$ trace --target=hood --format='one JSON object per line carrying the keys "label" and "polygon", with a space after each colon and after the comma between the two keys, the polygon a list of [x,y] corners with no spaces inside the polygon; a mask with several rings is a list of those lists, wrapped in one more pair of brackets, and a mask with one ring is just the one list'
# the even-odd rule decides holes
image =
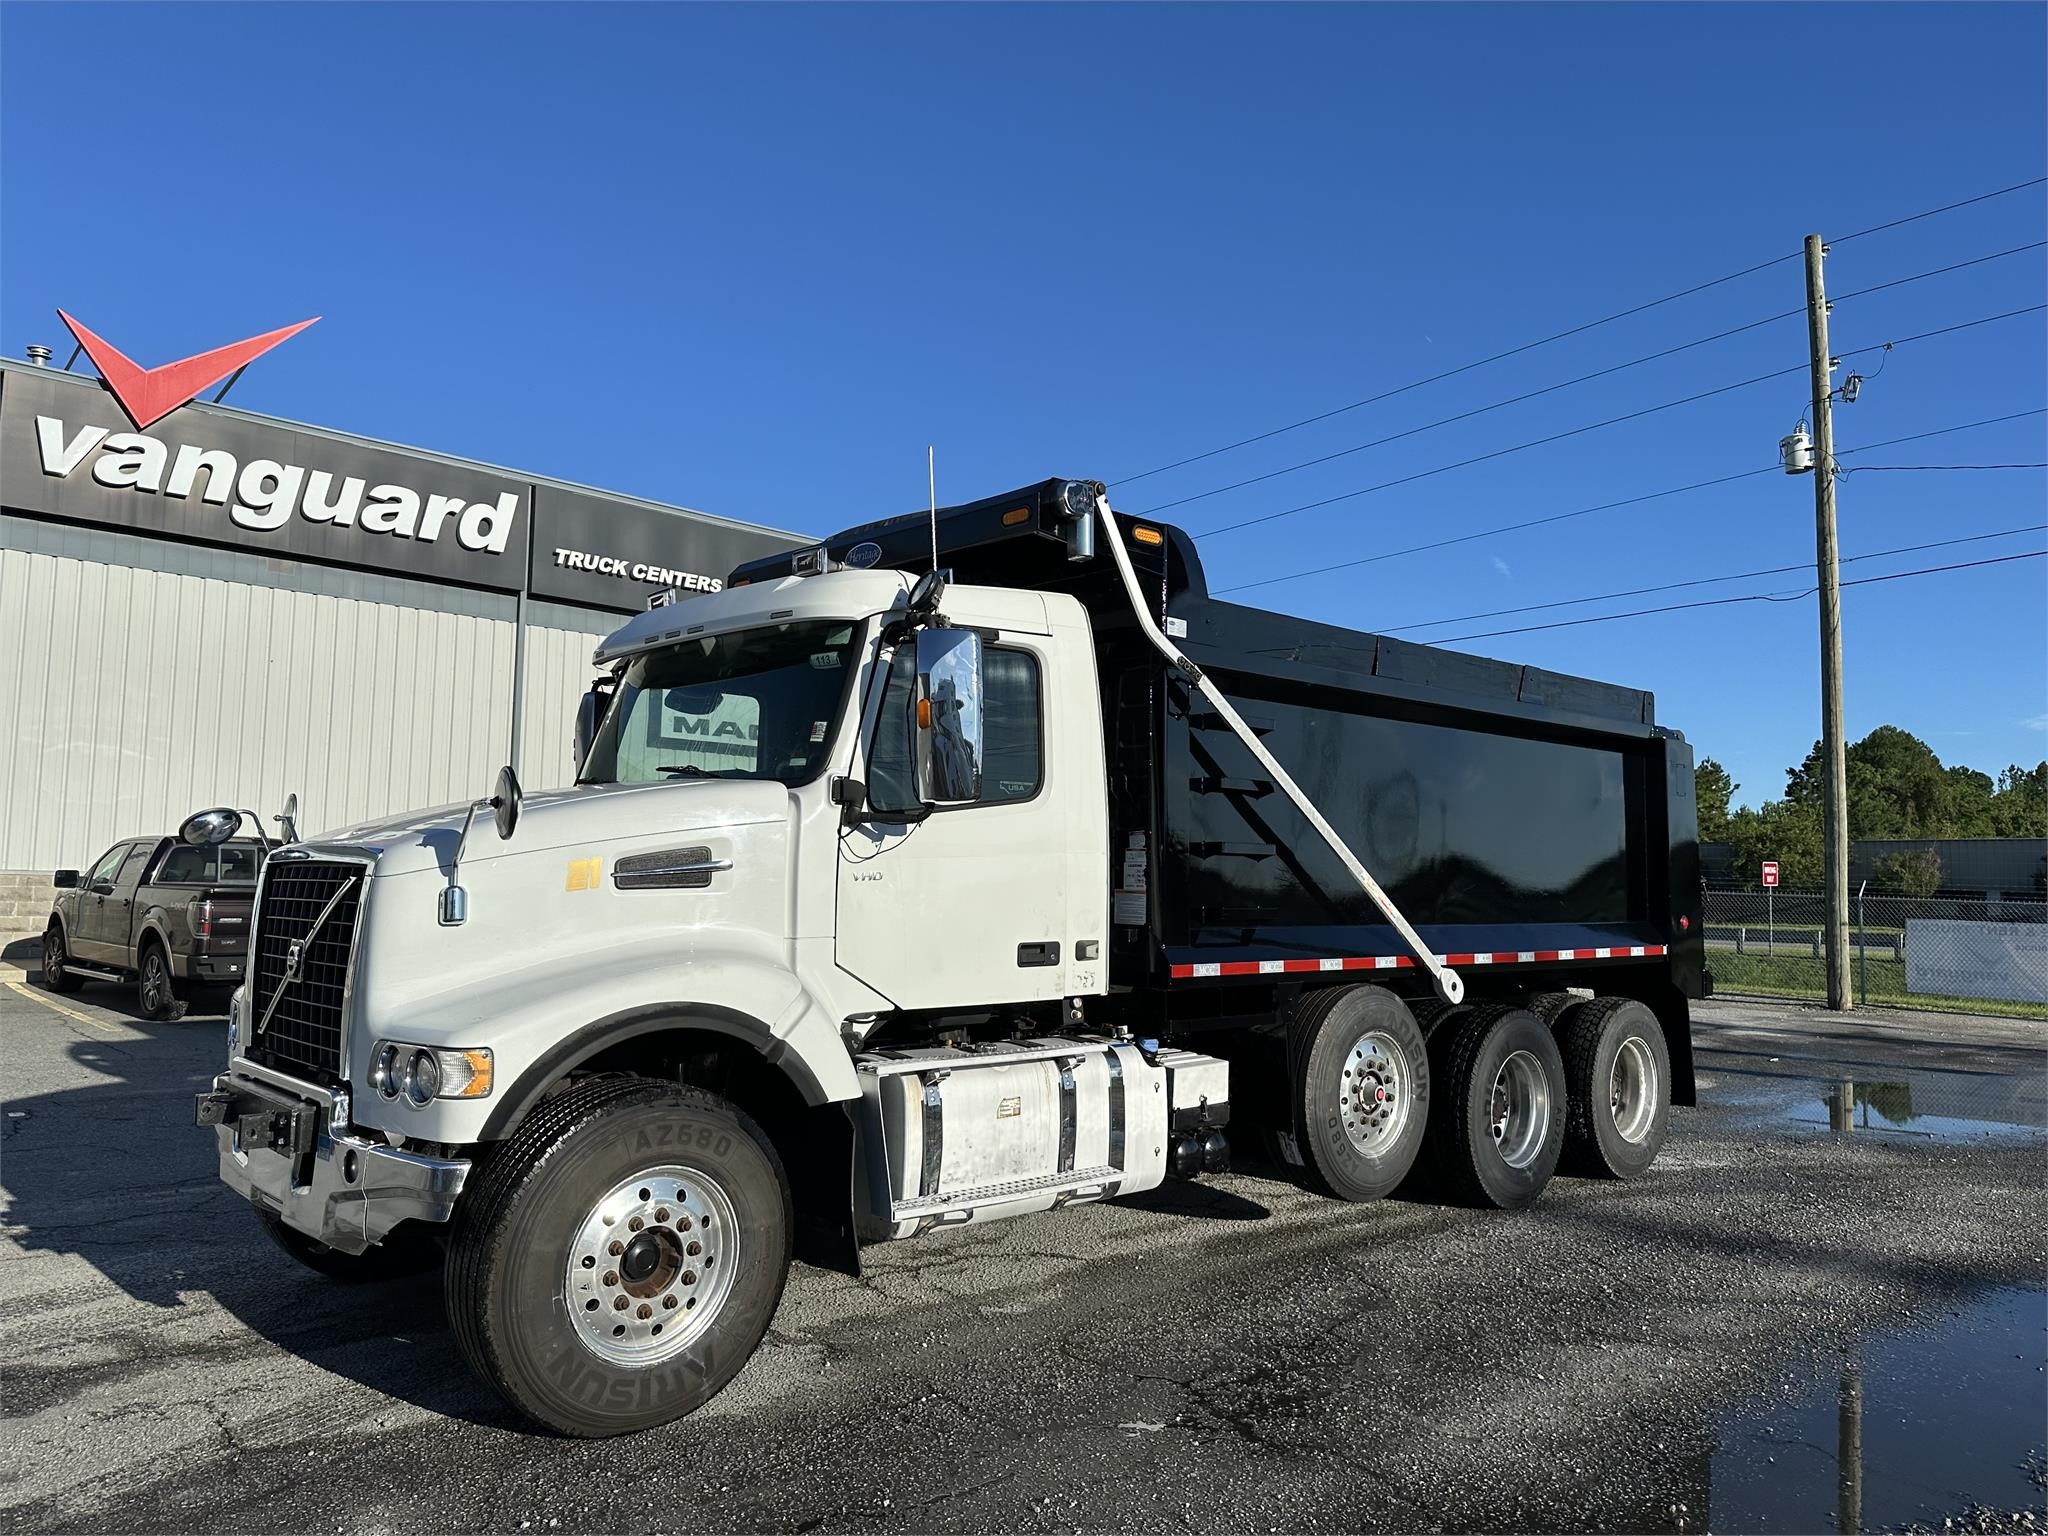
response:
{"label": "hood", "polygon": [[[494,859],[567,848],[595,852],[616,838],[702,831],[782,820],[789,814],[790,790],[778,782],[686,779],[670,783],[583,786],[524,794],[520,818],[511,840],[499,839],[490,809],[478,809],[463,856],[465,868]],[[378,877],[430,869],[449,872],[469,805],[458,803],[337,829],[302,841],[311,853],[344,846],[376,854]]]}

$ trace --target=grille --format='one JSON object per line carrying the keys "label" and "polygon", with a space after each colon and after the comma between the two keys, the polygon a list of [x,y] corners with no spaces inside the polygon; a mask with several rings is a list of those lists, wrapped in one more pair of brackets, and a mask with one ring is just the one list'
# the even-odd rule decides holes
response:
{"label": "grille", "polygon": [[[263,1065],[320,1082],[340,1082],[344,1000],[366,867],[354,863],[270,860],[264,866],[250,966],[251,987],[250,1040],[245,1055]],[[301,946],[298,976],[279,995],[295,942]],[[254,1034],[274,998],[278,999],[265,1030]],[[315,933],[314,925],[331,900],[335,903]]]}

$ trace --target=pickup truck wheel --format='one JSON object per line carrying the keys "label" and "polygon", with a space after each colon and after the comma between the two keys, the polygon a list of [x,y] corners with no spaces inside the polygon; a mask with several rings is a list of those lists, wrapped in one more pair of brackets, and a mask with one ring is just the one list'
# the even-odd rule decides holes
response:
{"label": "pickup truck wheel", "polygon": [[456,1339],[472,1367],[523,1414],[566,1435],[598,1437],[642,1430],[684,1416],[710,1399],[737,1373],[763,1337],[781,1296],[789,1264],[792,1219],[788,1183],[779,1159],[764,1134],[738,1108],[702,1091],[641,1078],[615,1076],[580,1085],[543,1103],[481,1167],[457,1207],[444,1290]]}
{"label": "pickup truck wheel", "polygon": [[431,1236],[402,1226],[383,1242],[358,1254],[348,1254],[326,1245],[286,1224],[279,1216],[257,1207],[254,1214],[265,1233],[279,1248],[306,1267],[330,1279],[346,1283],[367,1283],[415,1275],[436,1267],[443,1261],[440,1246]]}
{"label": "pickup truck wheel", "polygon": [[1304,1002],[1292,1024],[1296,1137],[1307,1177],[1323,1193],[1349,1201],[1378,1200],[1392,1193],[1409,1172],[1422,1147],[1428,1115],[1431,1079],[1428,1049],[1407,1003],[1380,987],[1350,985],[1317,993]]}
{"label": "pickup truck wheel", "polygon": [[1567,1099],[1563,1059],[1556,1038],[1537,1016],[1522,1008],[1490,1005],[1465,1009],[1432,1039],[1432,1055],[1440,1092],[1429,1132],[1432,1165],[1447,1195],[1466,1203],[1512,1209],[1525,1207],[1538,1197],[1556,1169],[1564,1144]]}
{"label": "pickup truck wheel", "polygon": [[60,925],[54,922],[47,928],[42,941],[41,958],[41,975],[43,983],[50,990],[60,992],[76,992],[83,984],[84,978],[69,968],[69,959],[63,931]]}
{"label": "pickup truck wheel", "polygon": [[174,991],[168,955],[161,944],[153,941],[144,944],[140,955],[137,976],[137,1007],[141,1018],[150,1021],[161,1021],[174,1016],[177,1000]]}
{"label": "pickup truck wheel", "polygon": [[1659,1152],[1668,1134],[1671,1074],[1667,1045],[1659,1022],[1645,1005],[1633,999],[1611,997],[1582,1002],[1559,1021],[1558,1032],[1564,1060],[1569,1103],[1565,1156],[1572,1171],[1628,1180],[1646,1171]]}

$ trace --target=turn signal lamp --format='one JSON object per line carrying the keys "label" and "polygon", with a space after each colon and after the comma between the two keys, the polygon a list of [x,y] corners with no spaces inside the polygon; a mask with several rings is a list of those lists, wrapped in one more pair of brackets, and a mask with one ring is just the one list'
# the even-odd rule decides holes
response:
{"label": "turn signal lamp", "polygon": [[1163,544],[1163,534],[1157,529],[1139,526],[1132,526],[1131,537],[1134,542],[1152,547],[1157,547]]}
{"label": "turn signal lamp", "polygon": [[1007,527],[1019,525],[1028,521],[1031,516],[1031,509],[1027,507],[1019,507],[1004,513],[1001,518],[1002,525]]}
{"label": "turn signal lamp", "polygon": [[494,1057],[490,1048],[434,1048],[411,1046],[399,1042],[383,1041],[378,1044],[368,1076],[371,1087],[388,1102],[402,1097],[415,1108],[423,1107],[437,1099],[476,1099],[489,1096],[494,1084]]}

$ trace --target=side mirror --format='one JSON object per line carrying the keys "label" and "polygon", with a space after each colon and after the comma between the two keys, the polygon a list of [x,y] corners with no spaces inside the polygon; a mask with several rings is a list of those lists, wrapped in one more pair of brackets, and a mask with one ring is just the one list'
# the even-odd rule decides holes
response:
{"label": "side mirror", "polygon": [[983,753],[982,663],[980,634],[969,629],[921,629],[916,636],[916,676],[913,707],[912,762],[915,790],[919,799],[929,805],[971,804],[980,797]]}
{"label": "side mirror", "polygon": [[242,820],[242,813],[230,807],[216,807],[193,813],[181,823],[178,833],[181,842],[191,846],[207,846],[221,844],[230,839],[239,828]]}
{"label": "side mirror", "polygon": [[576,775],[580,776],[596,735],[609,711],[611,702],[617,691],[619,679],[615,676],[605,676],[595,680],[580,699],[574,729],[573,753]]}
{"label": "side mirror", "polygon": [[492,802],[497,830],[501,840],[510,840],[520,818],[522,803],[522,790],[513,768],[508,764],[500,769],[496,782]]}
{"label": "side mirror", "polygon": [[76,869],[61,869],[54,872],[53,877],[53,886],[58,889],[74,889],[79,885],[80,871]]}
{"label": "side mirror", "polygon": [[275,819],[280,824],[283,842],[292,843],[300,840],[296,825],[299,803],[296,791],[288,794],[279,814]]}

